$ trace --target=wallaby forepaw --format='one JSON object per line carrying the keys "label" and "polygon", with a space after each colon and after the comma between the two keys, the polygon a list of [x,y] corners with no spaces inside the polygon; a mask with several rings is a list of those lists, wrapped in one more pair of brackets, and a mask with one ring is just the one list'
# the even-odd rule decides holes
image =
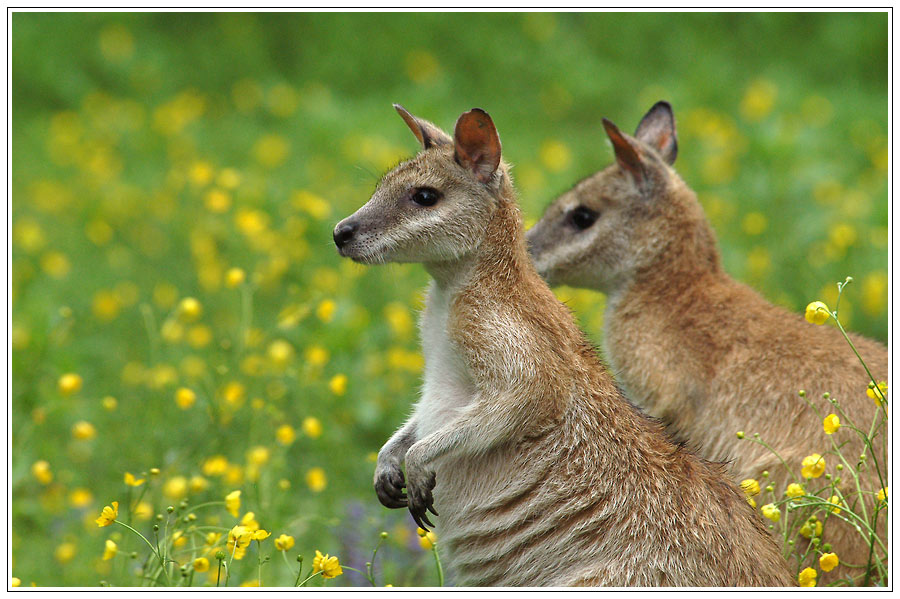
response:
{"label": "wallaby forepaw", "polygon": [[436,474],[432,471],[422,472],[421,477],[416,477],[416,481],[414,484],[412,474],[407,487],[409,510],[418,526],[427,531],[435,526],[428,517],[427,511],[429,511],[436,516],[438,515],[433,506],[433,492],[436,482]]}
{"label": "wallaby forepaw", "polygon": [[407,496],[403,491],[405,485],[403,472],[398,464],[392,464],[385,467],[379,465],[376,469],[374,485],[379,500],[385,507],[392,508],[403,508],[408,506]]}

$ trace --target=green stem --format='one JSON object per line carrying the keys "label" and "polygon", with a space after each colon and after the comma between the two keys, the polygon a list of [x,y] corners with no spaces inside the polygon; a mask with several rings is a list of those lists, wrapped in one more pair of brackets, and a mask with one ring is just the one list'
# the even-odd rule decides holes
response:
{"label": "green stem", "polygon": [[433,543],[432,548],[432,552],[434,556],[435,561],[437,570],[439,585],[437,586],[444,587],[444,575],[442,566],[438,552],[437,545],[436,543]]}

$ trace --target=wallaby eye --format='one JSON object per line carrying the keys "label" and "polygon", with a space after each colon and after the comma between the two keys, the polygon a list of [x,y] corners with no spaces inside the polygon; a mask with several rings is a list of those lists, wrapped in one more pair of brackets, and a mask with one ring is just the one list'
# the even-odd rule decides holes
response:
{"label": "wallaby eye", "polygon": [[436,190],[429,188],[419,188],[411,196],[412,201],[421,206],[433,206],[440,199],[440,193]]}
{"label": "wallaby eye", "polygon": [[578,206],[568,214],[568,220],[576,229],[581,230],[587,229],[595,223],[598,217],[598,213],[584,206]]}

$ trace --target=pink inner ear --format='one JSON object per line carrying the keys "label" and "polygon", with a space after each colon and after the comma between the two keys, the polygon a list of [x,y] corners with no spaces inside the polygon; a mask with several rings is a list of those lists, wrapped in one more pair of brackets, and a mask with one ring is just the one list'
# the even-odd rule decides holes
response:
{"label": "pink inner ear", "polygon": [[658,143],[658,148],[663,149],[668,145],[670,137],[668,133],[664,133],[659,136]]}

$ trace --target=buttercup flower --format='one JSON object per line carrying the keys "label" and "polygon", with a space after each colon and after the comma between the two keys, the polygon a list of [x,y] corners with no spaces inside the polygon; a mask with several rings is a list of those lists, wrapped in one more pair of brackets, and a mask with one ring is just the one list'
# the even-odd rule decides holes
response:
{"label": "buttercup flower", "polygon": [[323,427],[319,419],[312,417],[306,417],[301,424],[304,433],[310,438],[315,439],[321,436]]}
{"label": "buttercup flower", "polygon": [[[840,498],[836,495],[834,495],[829,498],[829,503],[830,503],[836,506],[841,506],[842,502]],[[842,513],[840,507],[829,508],[831,512],[837,514]]]}
{"label": "buttercup flower", "polygon": [[744,492],[748,496],[754,496],[760,494],[760,488],[759,484],[757,480],[748,478],[741,481],[740,486]]}
{"label": "buttercup flower", "polygon": [[103,562],[112,559],[117,553],[118,548],[116,543],[108,538],[105,542],[105,549],[102,558]]}
{"label": "buttercup flower", "polygon": [[812,454],[803,459],[802,463],[801,474],[805,479],[818,478],[825,472],[825,459],[819,454]]}
{"label": "buttercup flower", "polygon": [[804,495],[805,492],[802,486],[796,483],[790,483],[785,492],[787,496],[792,498]]}
{"label": "buttercup flower", "polygon": [[39,460],[33,464],[31,470],[33,475],[40,483],[46,485],[53,481],[53,475],[49,463],[44,460]]}
{"label": "buttercup flower", "polygon": [[72,428],[72,434],[75,439],[82,440],[90,440],[96,437],[97,432],[95,427],[90,422],[84,421],[79,421],[74,424]]}
{"label": "buttercup flower", "polygon": [[236,490],[225,496],[225,503],[227,511],[234,517],[238,517],[241,503],[240,496],[242,491]]}
{"label": "buttercup flower", "polygon": [[125,472],[124,477],[124,481],[127,486],[137,487],[141,485],[145,482],[145,479],[137,479],[129,472]]}
{"label": "buttercup flower", "polygon": [[808,567],[799,573],[798,578],[799,585],[802,587],[812,587],[816,586],[817,571],[812,568]]}
{"label": "buttercup flower", "polygon": [[66,395],[70,395],[80,390],[83,382],[80,375],[73,373],[68,373],[63,375],[62,375],[58,381],[58,388],[61,394]]}
{"label": "buttercup flower", "polygon": [[807,522],[802,526],[800,530],[800,534],[806,538],[821,537],[823,530],[823,525],[821,521],[816,520],[814,523]]}
{"label": "buttercup flower", "polygon": [[251,540],[261,541],[269,537],[271,533],[263,529],[255,530],[251,535]]}
{"label": "buttercup flower", "polygon": [[323,469],[317,467],[309,470],[306,474],[306,483],[313,492],[321,492],[327,485],[327,479]]}
{"label": "buttercup flower", "polygon": [[808,304],[805,311],[805,319],[812,324],[821,325],[825,323],[830,316],[830,313],[828,307],[824,302],[819,301],[815,301]]}
{"label": "buttercup flower", "polygon": [[189,322],[197,319],[201,316],[203,311],[202,304],[196,299],[192,297],[185,297],[180,303],[178,307],[178,315],[184,320]]}
{"label": "buttercup flower", "polygon": [[276,431],[276,439],[278,443],[284,446],[288,446],[292,444],[296,438],[296,433],[293,427],[288,424],[282,424]]}
{"label": "buttercup flower", "polygon": [[838,556],[834,553],[826,553],[819,557],[819,564],[821,568],[824,572],[828,572],[835,568],[839,564],[839,560]]}
{"label": "buttercup flower", "polygon": [[324,578],[333,578],[342,574],[342,569],[338,559],[336,556],[323,555],[319,550],[316,550],[316,556],[313,560],[313,572],[316,573],[321,571]]}
{"label": "buttercup flower", "polygon": [[[888,388],[886,381],[880,381],[877,385],[878,390],[875,389],[874,385],[870,384],[867,390],[867,396],[873,400],[877,405],[881,405],[882,401],[882,397],[883,395],[886,401]],[[882,391],[880,395],[878,391]]]}
{"label": "buttercup flower", "polygon": [[840,420],[838,416],[834,414],[829,414],[831,415],[826,416],[823,422],[823,427],[826,434],[832,434],[838,430],[841,426]]}
{"label": "buttercup flower", "polygon": [[178,388],[175,393],[175,404],[181,409],[186,410],[193,406],[196,400],[196,395],[194,391],[185,387]]}
{"label": "buttercup flower", "polygon": [[252,532],[245,526],[238,525],[229,530],[228,540],[226,545],[226,549],[229,555],[233,555],[235,559],[242,559],[251,541]]}
{"label": "buttercup flower", "polygon": [[103,527],[111,525],[116,519],[118,515],[118,501],[113,501],[110,506],[104,506],[100,516],[95,521],[99,527]]}
{"label": "buttercup flower", "polygon": [[200,557],[193,560],[192,564],[195,571],[199,573],[206,572],[209,568],[209,560],[204,557]]}
{"label": "buttercup flower", "polygon": [[286,551],[290,549],[294,546],[295,541],[293,537],[282,533],[279,537],[274,540],[275,549],[281,551]]}
{"label": "buttercup flower", "polygon": [[781,513],[779,509],[774,504],[771,503],[761,506],[761,511],[764,517],[768,518],[773,522],[778,522],[781,517]]}
{"label": "buttercup flower", "polygon": [[240,268],[235,267],[228,270],[225,275],[225,285],[230,288],[235,288],[242,284],[246,278],[246,274],[244,270]]}
{"label": "buttercup flower", "polygon": [[877,496],[878,501],[887,501],[888,499],[888,495],[889,487],[884,487],[878,491]]}

